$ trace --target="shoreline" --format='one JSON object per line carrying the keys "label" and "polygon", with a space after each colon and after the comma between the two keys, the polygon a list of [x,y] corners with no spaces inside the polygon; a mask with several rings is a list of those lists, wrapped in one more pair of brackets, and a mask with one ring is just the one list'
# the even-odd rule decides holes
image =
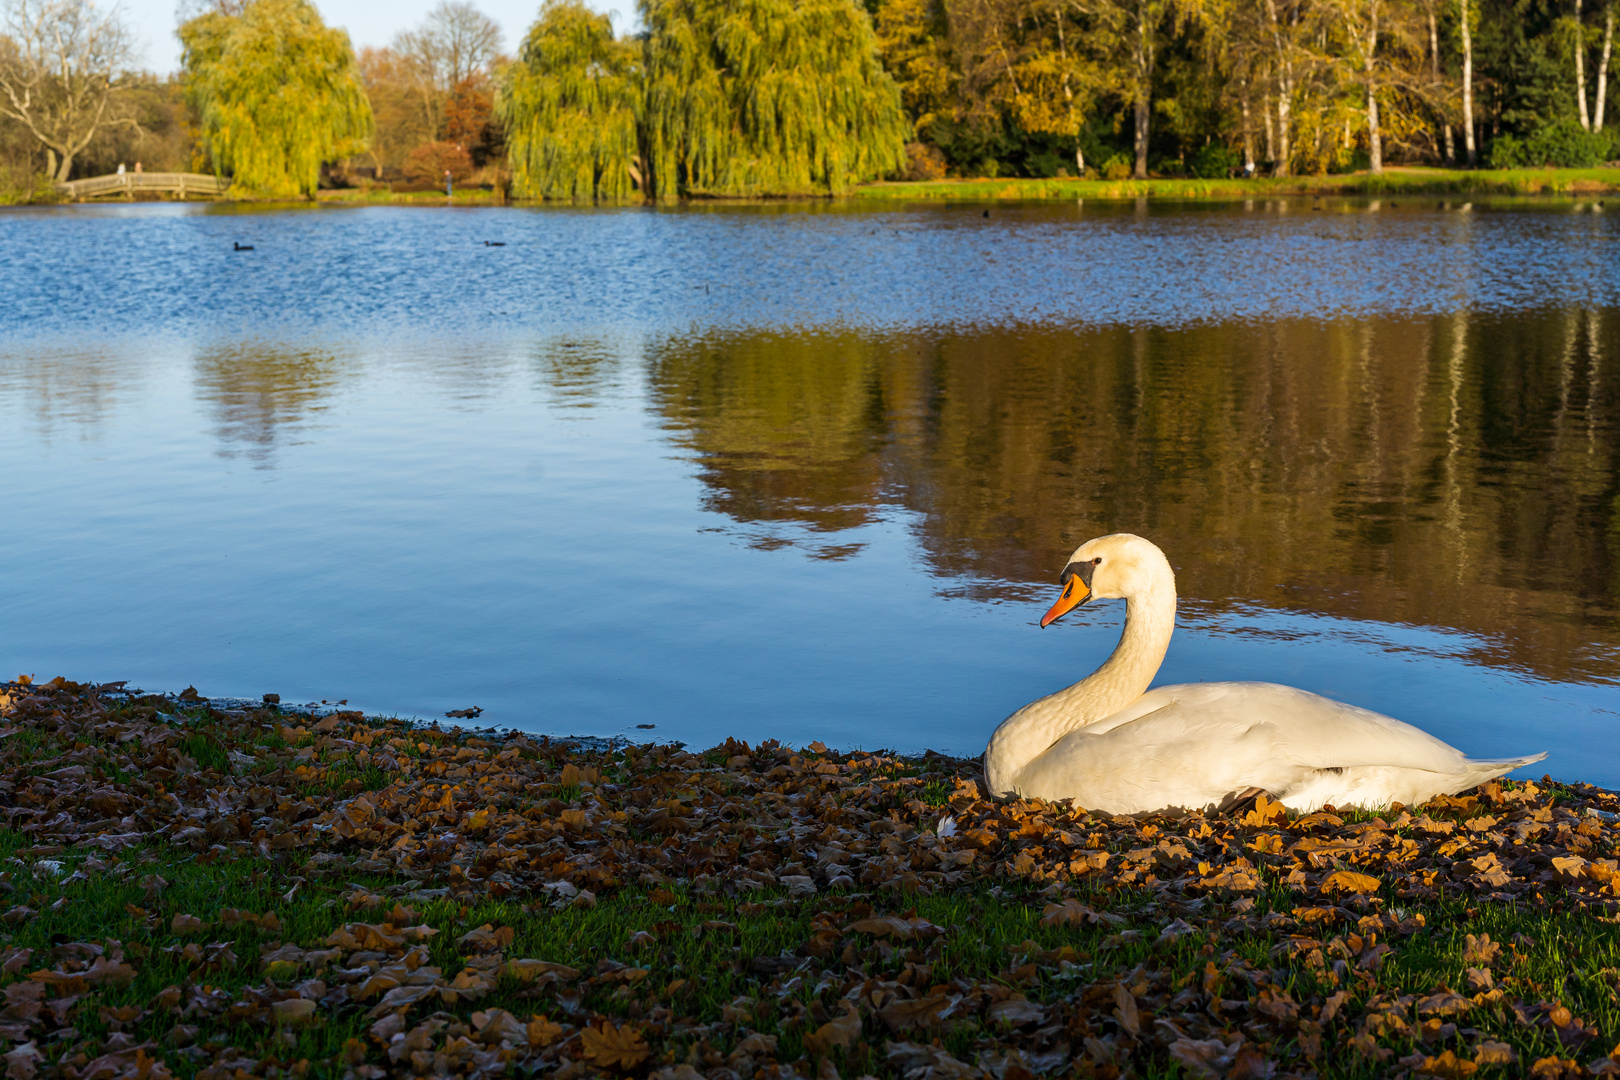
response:
{"label": "shoreline", "polygon": [[130,696],[62,680],[0,683],[1,862],[0,987],[11,1004],[0,1024],[15,1060],[67,1076],[380,1077],[422,1075],[748,1079],[1032,1080],[1033,1076],[1346,1077],[1382,1074],[1587,1076],[1620,1073],[1620,796],[1581,784],[1495,782],[1421,807],[1290,816],[1264,798],[1228,813],[1118,817],[1033,800],[985,800],[966,760],[728,742],[700,753],[653,744],[594,749],[542,739],[266,708],[226,709],[158,694]]}
{"label": "shoreline", "polygon": [[437,191],[394,192],[383,189],[322,189],[313,199],[199,198],[181,200],[159,196],[130,200],[116,198],[61,200],[60,205],[130,205],[143,202],[200,202],[240,206],[392,206],[453,207],[712,206],[809,203],[936,202],[1043,202],[1071,200],[1228,202],[1257,199],[1446,197],[1547,201],[1594,199],[1620,194],[1620,165],[1585,169],[1502,169],[1454,170],[1395,166],[1377,177],[1364,173],[1300,177],[1237,179],[1160,178],[1144,180],[972,178],[931,181],[881,181],[860,185],[843,194],[744,198],[688,198],[666,203],[626,200],[608,203],[583,203],[511,199],[499,190],[467,189],[449,199]]}
{"label": "shoreline", "polygon": [[1365,173],[1287,178],[1103,180],[1057,179],[972,179],[913,182],[884,182],[859,186],[853,198],[907,201],[1042,201],[1079,199],[1120,200],[1146,199],[1235,201],[1247,199],[1346,196],[1381,198],[1396,196],[1475,196],[1580,199],[1620,193],[1620,166],[1589,169],[1525,169],[1485,170],[1392,169],[1377,177]]}

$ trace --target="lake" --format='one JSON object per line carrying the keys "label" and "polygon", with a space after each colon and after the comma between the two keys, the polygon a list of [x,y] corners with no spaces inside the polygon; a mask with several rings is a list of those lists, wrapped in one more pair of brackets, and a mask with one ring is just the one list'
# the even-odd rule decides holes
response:
{"label": "lake", "polygon": [[12,671],[249,698],[265,693],[425,718],[479,705],[483,725],[713,745],[727,738],[977,754],[1006,713],[1089,672],[1113,647],[1123,607],[1093,604],[1044,632],[1036,627],[1071,549],[1104,531],[1137,531],[1163,546],[1179,574],[1181,620],[1159,682],[1254,678],[1289,683],[1404,718],[1480,757],[1552,751],[1531,773],[1620,785],[1620,215],[1590,203],[1475,204],[1404,199],[903,208],[832,203],[613,209],[244,208],[190,205],[82,206],[0,212],[0,664]]}

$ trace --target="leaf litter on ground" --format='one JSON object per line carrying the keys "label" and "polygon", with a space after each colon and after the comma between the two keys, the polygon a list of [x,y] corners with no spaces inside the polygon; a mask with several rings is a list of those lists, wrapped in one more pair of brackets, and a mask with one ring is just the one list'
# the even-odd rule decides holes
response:
{"label": "leaf litter on ground", "polygon": [[736,742],[696,754],[676,745],[606,747],[363,717],[215,707],[191,689],[178,699],[125,693],[120,685],[0,683],[0,893],[0,1057],[9,1080],[281,1076],[645,1076],[668,1080],[883,1076],[915,1080],[1031,1080],[1034,1076],[1579,1076],[1620,1074],[1620,883],[1616,862],[1620,797],[1585,785],[1498,782],[1420,807],[1291,815],[1262,793],[1223,812],[1112,816],[1064,803],[984,799],[974,761]]}

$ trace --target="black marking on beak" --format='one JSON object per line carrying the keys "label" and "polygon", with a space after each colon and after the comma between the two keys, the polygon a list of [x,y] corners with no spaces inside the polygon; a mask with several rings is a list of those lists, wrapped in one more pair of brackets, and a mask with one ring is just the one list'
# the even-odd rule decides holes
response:
{"label": "black marking on beak", "polygon": [[1092,578],[1095,567],[1095,561],[1091,560],[1081,561],[1077,560],[1068,563],[1060,576],[1060,584],[1068,585],[1073,577],[1078,575],[1089,591],[1091,587]]}

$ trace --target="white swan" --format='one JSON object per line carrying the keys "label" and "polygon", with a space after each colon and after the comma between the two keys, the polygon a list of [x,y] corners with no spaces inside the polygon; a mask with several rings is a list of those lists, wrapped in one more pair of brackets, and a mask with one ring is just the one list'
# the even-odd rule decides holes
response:
{"label": "white swan", "polygon": [[1207,807],[1253,788],[1265,789],[1293,811],[1310,811],[1329,803],[1338,807],[1384,807],[1395,801],[1413,806],[1440,794],[1453,794],[1546,756],[1474,761],[1442,741],[1399,720],[1290,687],[1258,682],[1204,683],[1147,688],[1161,664],[1173,630],[1176,602],[1174,574],[1163,552],[1151,542],[1129,533],[1091,539],[1075,552],[1062,574],[1063,594],[1040,621],[1043,628],[1091,597],[1126,599],[1126,619],[1120,642],[1107,661],[1088,678],[1020,709],[996,727],[983,757],[991,794],[1074,800],[1079,806],[1114,813]]}

